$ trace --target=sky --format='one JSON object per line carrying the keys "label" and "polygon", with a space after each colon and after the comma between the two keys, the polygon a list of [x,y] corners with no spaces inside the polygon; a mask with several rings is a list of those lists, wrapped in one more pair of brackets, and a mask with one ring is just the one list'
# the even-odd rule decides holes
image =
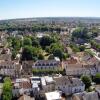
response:
{"label": "sky", "polygon": [[22,18],[39,17],[100,17],[100,0],[0,0],[0,20],[3,19],[9,19]]}

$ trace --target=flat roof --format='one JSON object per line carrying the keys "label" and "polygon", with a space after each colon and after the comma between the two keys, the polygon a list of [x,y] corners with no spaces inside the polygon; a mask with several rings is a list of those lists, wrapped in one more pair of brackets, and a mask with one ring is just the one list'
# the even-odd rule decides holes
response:
{"label": "flat roof", "polygon": [[45,95],[47,100],[61,100],[61,92],[59,91],[53,91],[55,92],[51,92],[45,93]]}

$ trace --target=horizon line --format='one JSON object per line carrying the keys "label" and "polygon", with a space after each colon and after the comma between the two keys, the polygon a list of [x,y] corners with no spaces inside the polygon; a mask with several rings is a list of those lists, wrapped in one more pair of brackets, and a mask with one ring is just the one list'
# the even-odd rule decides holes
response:
{"label": "horizon line", "polygon": [[12,18],[8,18],[0,19],[0,21],[7,20],[12,20],[25,19],[33,19],[38,18],[36,19],[41,18],[91,18],[89,19],[93,18],[100,19],[100,16],[39,16],[35,17],[24,17]]}

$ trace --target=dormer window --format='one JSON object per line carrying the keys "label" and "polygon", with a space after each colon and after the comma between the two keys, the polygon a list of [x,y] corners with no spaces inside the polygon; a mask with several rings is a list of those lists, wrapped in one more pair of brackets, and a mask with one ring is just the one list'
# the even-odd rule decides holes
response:
{"label": "dormer window", "polygon": [[49,66],[48,62],[46,65],[47,66]]}
{"label": "dormer window", "polygon": [[36,63],[35,66],[38,66]]}
{"label": "dormer window", "polygon": [[55,66],[58,64],[54,63],[54,67]]}
{"label": "dormer window", "polygon": [[38,65],[39,66],[41,66],[40,62]]}
{"label": "dormer window", "polygon": [[50,65],[51,66],[53,66],[52,62]]}
{"label": "dormer window", "polygon": [[42,65],[43,66],[45,66],[44,62]]}

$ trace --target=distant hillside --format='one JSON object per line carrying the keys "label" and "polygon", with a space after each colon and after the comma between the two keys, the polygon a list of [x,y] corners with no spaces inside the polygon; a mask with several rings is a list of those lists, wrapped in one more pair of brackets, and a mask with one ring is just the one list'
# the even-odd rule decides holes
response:
{"label": "distant hillside", "polygon": [[89,23],[100,23],[100,18],[96,18],[95,16],[95,18],[91,17],[40,17],[38,18],[29,18],[17,19],[3,20],[0,21],[0,25],[2,23],[6,23],[10,22],[14,23],[12,22],[17,23],[19,23],[22,22],[20,23],[24,22],[22,23],[29,22],[34,22],[43,23],[41,22],[47,23],[51,23],[52,21],[57,22],[76,22]]}
{"label": "distant hillside", "polygon": [[67,26],[74,27],[80,25],[82,25],[88,27],[90,25],[91,27],[91,25],[95,26],[98,25],[96,26],[100,25],[100,18],[93,18],[89,17],[91,18],[87,17],[89,18],[85,17],[87,18],[83,17],[85,18],[81,17],[44,17],[40,18],[28,18],[18,19],[2,20],[0,22],[0,28],[1,32],[3,30],[27,30],[25,29],[29,30],[38,31],[40,30],[40,26],[43,31],[45,31],[43,30],[47,31],[49,27],[50,30],[60,30],[62,26],[63,27]]}

